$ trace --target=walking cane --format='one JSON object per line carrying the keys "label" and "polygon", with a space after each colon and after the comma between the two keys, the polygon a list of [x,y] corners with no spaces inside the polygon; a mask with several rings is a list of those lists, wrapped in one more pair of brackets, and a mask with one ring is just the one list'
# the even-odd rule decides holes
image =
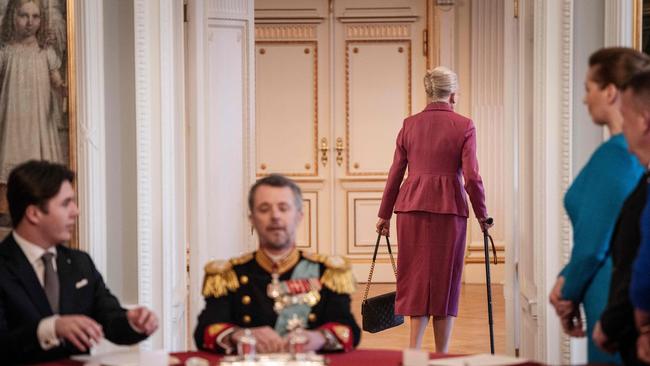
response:
{"label": "walking cane", "polygon": [[[491,288],[490,267],[490,258],[488,246],[488,241],[490,242],[492,247],[494,258],[494,263],[496,266],[497,262],[496,249],[492,238],[489,234],[488,229],[483,230],[484,242],[485,265],[486,271],[486,275],[487,297],[489,324],[490,340],[490,344],[491,354],[495,354],[494,347],[494,338],[493,323],[492,304]],[[493,219],[489,216],[486,221],[486,224],[491,225],[493,224]]]}

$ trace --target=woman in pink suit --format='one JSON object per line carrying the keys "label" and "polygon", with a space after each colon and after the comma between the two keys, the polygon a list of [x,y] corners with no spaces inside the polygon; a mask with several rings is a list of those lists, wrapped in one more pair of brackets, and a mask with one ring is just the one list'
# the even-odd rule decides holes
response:
{"label": "woman in pink suit", "polygon": [[[423,111],[406,119],[397,137],[394,160],[391,166],[378,215],[377,232],[389,235],[390,220],[393,210],[397,215],[397,230],[399,250],[397,272],[396,313],[411,316],[410,347],[420,348],[429,317],[433,317],[433,327],[437,352],[447,353],[454,317],[457,317],[465,247],[468,207],[465,191],[469,194],[474,212],[483,230],[488,228],[483,184],[479,172],[476,154],[476,130],[471,120],[452,111],[456,96],[457,78],[455,72],[443,67],[438,67],[425,75],[424,82],[427,95],[431,102]],[[400,188],[407,165],[410,173]]]}

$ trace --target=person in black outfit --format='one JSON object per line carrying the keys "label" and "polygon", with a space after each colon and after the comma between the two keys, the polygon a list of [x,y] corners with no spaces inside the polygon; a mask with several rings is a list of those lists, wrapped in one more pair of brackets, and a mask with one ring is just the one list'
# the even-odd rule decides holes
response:
{"label": "person in black outfit", "polygon": [[7,186],[7,197],[14,230],[0,244],[0,359],[3,364],[20,364],[50,361],[89,351],[91,347],[105,337],[113,343],[129,345],[145,339],[157,329],[158,320],[154,313],[143,307],[127,310],[121,307],[117,298],[110,293],[89,255],[81,251],[65,247],[63,243],[70,240],[78,213],[73,186],[74,173],[64,166],[43,161],[30,161],[16,167],[9,175]]}
{"label": "person in black outfit", "polygon": [[607,305],[594,329],[593,336],[594,341],[601,349],[611,352],[618,351],[625,365],[636,365],[641,364],[636,355],[636,342],[638,335],[635,325],[634,316],[634,309],[629,296],[629,292],[633,261],[636,257],[640,242],[640,227],[639,222],[646,200],[649,173],[645,173],[641,178],[636,188],[626,200],[622,208],[612,237],[611,250],[613,265],[611,285]]}
{"label": "person in black outfit", "polygon": [[[630,299],[635,308],[635,323],[639,336],[636,343],[637,349],[637,357],[643,362],[650,365],[650,200],[646,196],[646,205],[640,220],[640,230],[641,240],[636,259],[633,265],[630,287]],[[638,158],[642,165],[650,168],[650,69],[636,74],[627,81],[621,102],[621,111],[624,118],[623,132],[629,144],[629,148]]]}
{"label": "person in black outfit", "polygon": [[202,350],[218,353],[233,353],[239,340],[248,328],[257,341],[256,348],[259,353],[286,352],[291,334],[301,327],[308,340],[304,350],[332,352],[352,350],[359,343],[361,331],[350,311],[351,295],[356,285],[348,260],[341,257],[304,253],[296,248],[295,239],[297,226],[302,218],[302,197],[299,187],[292,181],[280,175],[272,175],[261,179],[251,188],[249,195],[250,221],[259,235],[259,250],[228,261],[212,261],[206,265],[203,292],[206,304],[199,317],[194,336],[197,347]]}

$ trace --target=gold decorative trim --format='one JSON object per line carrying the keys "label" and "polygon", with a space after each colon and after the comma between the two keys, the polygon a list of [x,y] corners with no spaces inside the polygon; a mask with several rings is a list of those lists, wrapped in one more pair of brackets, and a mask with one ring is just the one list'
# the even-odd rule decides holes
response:
{"label": "gold decorative trim", "polygon": [[[297,177],[292,177],[292,180],[297,183],[324,183],[325,181],[326,180],[317,176],[295,176]],[[260,178],[265,177],[270,175],[272,173],[258,173],[256,178]]]}
{"label": "gold decorative trim", "polygon": [[408,78],[407,95],[407,116],[411,115],[412,111],[412,48],[410,39],[393,39],[389,40],[383,39],[377,40],[346,40],[345,65],[345,117],[346,125],[345,129],[346,137],[346,174],[349,176],[373,176],[380,175],[387,176],[389,172],[351,172],[350,165],[350,45],[358,43],[366,44],[377,43],[393,43],[397,44],[402,43],[406,46],[408,54],[407,67]]}
{"label": "gold decorative trim", "polygon": [[[348,261],[353,264],[369,264],[373,261],[372,260],[371,258],[348,258]],[[381,264],[391,264],[391,260],[387,257],[385,258],[377,258],[375,262]],[[396,258],[398,254],[394,252],[393,254]]]}
{"label": "gold decorative trim", "polygon": [[301,257],[300,251],[296,248],[292,248],[294,249],[283,259],[279,263],[275,263],[266,253],[264,250],[257,250],[255,253],[255,259],[260,266],[268,273],[272,273],[276,266],[277,273],[281,275],[294,267],[299,261]]}
{"label": "gold decorative trim", "polygon": [[[350,212],[353,218],[356,218],[356,200],[377,200],[381,203],[381,196],[377,199],[371,198],[351,198],[350,193],[383,193],[383,190],[370,190],[346,190],[345,207],[345,211],[347,216],[345,221],[346,231],[346,257],[352,255],[371,255],[373,251],[365,253],[354,253],[350,252],[350,239],[351,235],[350,220]],[[372,246],[362,245],[356,245],[357,220],[354,219],[354,233],[352,243],[352,248],[357,248],[364,249]],[[393,254],[397,254],[397,243],[394,244]],[[352,212],[350,210],[350,201],[352,200],[354,206]],[[383,252],[381,250],[378,254],[387,254],[387,251]],[[370,259],[362,259],[366,261]],[[380,258],[377,258],[378,263]],[[356,261],[352,260],[350,261],[354,262]]]}
{"label": "gold decorative trim", "polygon": [[[465,264],[484,264],[485,262],[485,258],[483,257],[466,257],[465,260]],[[505,263],[505,258],[502,256],[497,256],[497,263],[500,264]],[[494,264],[493,259],[494,258],[490,257],[490,262],[493,266]]]}
{"label": "gold decorative trim", "polygon": [[[465,259],[465,264],[484,264],[485,260],[484,256],[478,257],[472,257],[470,253],[477,253],[484,254],[484,246],[472,246],[468,245],[466,250]],[[503,244],[495,245],[497,253],[497,263],[505,263],[505,247]],[[490,262],[493,263],[493,255],[492,248],[489,248],[490,254]]]}
{"label": "gold decorative trim", "polygon": [[643,0],[633,0],[633,18],[632,27],[633,47],[638,50],[642,52],[642,39],[643,25],[642,21],[643,17]]}
{"label": "gold decorative trim", "polygon": [[316,25],[296,24],[256,24],[255,29],[255,37],[256,41],[284,41],[307,40],[316,40]]}
{"label": "gold decorative trim", "polygon": [[338,180],[341,182],[353,182],[357,183],[372,182],[385,182],[387,179],[387,177],[350,177],[346,178],[342,178]]}
{"label": "gold decorative trim", "polygon": [[318,41],[286,41],[282,40],[278,41],[257,41],[256,39],[255,46],[272,45],[297,45],[295,46],[305,45],[313,47],[313,88],[314,98],[313,102],[314,106],[313,139],[313,161],[314,173],[290,173],[278,171],[270,172],[264,172],[256,171],[256,175],[258,178],[263,177],[272,173],[278,173],[290,177],[319,177],[318,142],[318,128],[319,124],[318,117]]}
{"label": "gold decorative trim", "polygon": [[358,24],[351,24],[346,26],[346,39],[351,40],[388,40],[397,39],[401,40],[406,38],[410,38],[411,34],[411,26],[407,23],[380,24],[364,23],[360,23]]}
{"label": "gold decorative trim", "polygon": [[[377,198],[352,198],[353,206],[353,212],[352,212],[354,224],[353,247],[361,249],[374,248],[375,244],[374,243],[366,244],[358,244],[359,241],[357,237],[357,233],[359,232],[357,225],[358,220],[356,215],[357,213],[357,202],[364,202],[362,201],[371,202],[373,201],[381,204],[381,197]],[[388,254],[387,250],[383,251],[380,244],[380,250],[377,252],[383,254]],[[397,252],[396,248],[392,250],[395,254]],[[374,249],[370,249],[372,250],[368,253],[364,254],[371,254]],[[369,231],[374,228],[368,228]]]}
{"label": "gold decorative trim", "polygon": [[[306,249],[312,251],[319,252],[319,196],[317,190],[308,190],[302,189],[303,197],[303,201],[309,201],[310,216],[313,214],[314,216],[315,227],[314,228],[315,235],[312,238],[312,225],[311,216],[308,225],[309,239],[309,247],[300,246],[299,248],[303,250]],[[312,198],[306,198],[306,194],[313,194],[313,211],[312,208]],[[303,207],[303,213],[304,211],[304,205]]]}
{"label": "gold decorative trim", "polygon": [[[69,163],[72,170],[78,172],[77,157],[77,81],[76,77],[77,73],[76,64],[76,45],[75,20],[76,18],[74,0],[66,0],[66,7],[67,46],[67,63],[68,123],[68,149]],[[79,225],[75,225],[69,247],[79,249]],[[79,196],[78,187],[75,183],[75,190],[78,198]]]}
{"label": "gold decorative trim", "polygon": [[[440,7],[434,4],[431,4],[430,14],[428,9],[427,15],[431,14],[431,21],[428,26],[429,31],[428,35],[430,43],[430,51],[427,57],[428,64],[428,68],[432,69],[440,64],[440,39],[441,31],[440,26],[441,22],[440,17]],[[429,0],[430,3],[434,0]]]}
{"label": "gold decorative trim", "polygon": [[[312,216],[311,205],[311,199],[303,197],[303,214],[306,212],[309,212],[309,219],[307,225],[307,233],[308,241],[307,246],[303,245],[298,245],[298,243],[296,243],[296,247],[300,248],[301,249],[311,249],[313,243],[312,242],[312,229],[311,220]],[[307,206],[307,210],[305,210],[305,206]],[[304,216],[303,215],[303,220],[304,220]]]}
{"label": "gold decorative trim", "polygon": [[[484,246],[482,245],[478,246],[467,246],[468,253],[469,252],[483,252],[484,250]],[[496,251],[499,252],[504,252],[505,250],[505,246],[501,244],[502,245],[495,245]]]}

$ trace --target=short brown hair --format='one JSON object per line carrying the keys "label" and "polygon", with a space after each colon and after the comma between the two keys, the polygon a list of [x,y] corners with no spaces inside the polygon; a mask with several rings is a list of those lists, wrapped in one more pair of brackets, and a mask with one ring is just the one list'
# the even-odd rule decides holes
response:
{"label": "short brown hair", "polygon": [[291,189],[293,193],[295,201],[296,207],[299,211],[302,211],[302,195],[301,190],[297,184],[292,180],[282,175],[278,174],[271,174],[271,175],[261,178],[252,186],[249,192],[248,199],[249,210],[253,213],[254,205],[254,199],[256,191],[259,187],[263,185],[282,188],[283,187],[287,187]]}
{"label": "short brown hair", "polygon": [[593,81],[603,88],[612,83],[617,89],[621,89],[632,76],[650,66],[650,56],[631,48],[621,47],[610,47],[600,49],[591,55],[589,59],[589,66],[594,68],[592,76]]}
{"label": "short brown hair", "polygon": [[43,212],[47,212],[47,204],[50,199],[57,195],[65,181],[73,183],[75,174],[67,167],[63,165],[46,161],[31,160],[17,166],[10,172],[7,183],[7,198],[13,228],[17,227],[24,216],[28,205],[35,205],[40,208]]}

